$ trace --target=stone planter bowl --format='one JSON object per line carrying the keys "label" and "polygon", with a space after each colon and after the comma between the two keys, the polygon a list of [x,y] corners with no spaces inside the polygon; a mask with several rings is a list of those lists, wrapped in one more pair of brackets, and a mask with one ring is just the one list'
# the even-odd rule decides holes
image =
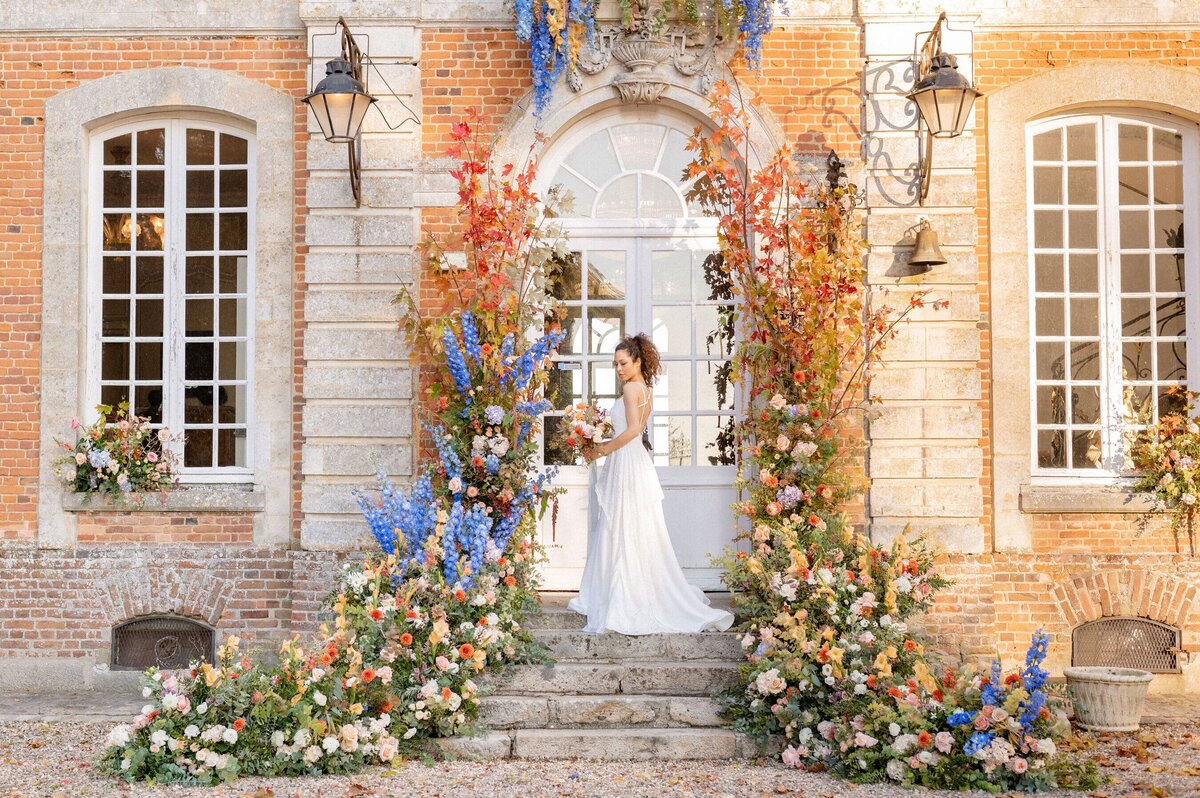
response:
{"label": "stone planter bowl", "polygon": [[1075,723],[1082,728],[1099,731],[1136,731],[1139,727],[1145,697],[1153,675],[1145,671],[1127,668],[1094,666],[1066,668],[1064,672],[1075,715]]}

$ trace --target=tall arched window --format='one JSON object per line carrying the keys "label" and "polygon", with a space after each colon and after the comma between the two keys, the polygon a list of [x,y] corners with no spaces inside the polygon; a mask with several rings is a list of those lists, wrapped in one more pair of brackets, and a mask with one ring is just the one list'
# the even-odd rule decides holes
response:
{"label": "tall arched window", "polygon": [[1171,390],[1189,386],[1189,374],[1197,374],[1198,345],[1188,343],[1198,330],[1197,214],[1200,210],[1197,126],[1165,117],[1144,117],[1113,113],[1070,116],[1033,123],[1028,130],[1032,286],[1034,467],[1037,474],[1119,474],[1129,470],[1128,450],[1136,432],[1183,403]]}
{"label": "tall arched window", "polygon": [[250,472],[253,315],[255,182],[252,135],[242,130],[210,121],[157,118],[100,130],[92,136],[89,202],[89,312],[88,405],[128,403],[131,411],[185,436],[180,447],[185,478],[201,480],[239,479]]}

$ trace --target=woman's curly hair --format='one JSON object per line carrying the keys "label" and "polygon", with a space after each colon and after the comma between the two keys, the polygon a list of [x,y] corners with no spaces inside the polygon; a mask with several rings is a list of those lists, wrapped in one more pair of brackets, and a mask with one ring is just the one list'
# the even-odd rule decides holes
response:
{"label": "woman's curly hair", "polygon": [[662,370],[660,354],[657,348],[649,337],[644,333],[639,333],[624,337],[618,344],[615,351],[627,351],[631,360],[640,361],[640,370],[647,385],[652,385]]}

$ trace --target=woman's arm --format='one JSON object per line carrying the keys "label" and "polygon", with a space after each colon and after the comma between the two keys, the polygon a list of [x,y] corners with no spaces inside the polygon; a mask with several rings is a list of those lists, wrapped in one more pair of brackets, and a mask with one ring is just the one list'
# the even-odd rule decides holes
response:
{"label": "woman's arm", "polygon": [[636,386],[632,381],[624,385],[623,398],[627,428],[615,438],[590,448],[584,455],[590,460],[610,454],[636,438],[640,437],[648,419],[648,414],[639,421],[635,421],[641,415],[640,400],[645,398],[645,390]]}

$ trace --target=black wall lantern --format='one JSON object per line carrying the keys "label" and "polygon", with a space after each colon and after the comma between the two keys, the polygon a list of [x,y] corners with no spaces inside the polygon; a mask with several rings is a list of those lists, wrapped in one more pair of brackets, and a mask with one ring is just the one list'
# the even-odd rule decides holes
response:
{"label": "black wall lantern", "polygon": [[959,71],[956,57],[942,51],[942,32],[947,16],[943,11],[914,59],[916,82],[907,97],[917,105],[919,112],[918,133],[925,140],[919,168],[919,202],[923,205],[928,193],[932,158],[932,138],[955,138],[962,134],[976,99],[981,95]]}
{"label": "black wall lantern", "polygon": [[[351,189],[357,206],[361,200],[361,127],[367,112],[378,100],[367,91],[365,65],[375,65],[360,49],[344,18],[338,17],[334,35],[340,27],[341,56],[326,62],[326,76],[302,100],[312,111],[327,142],[348,144]],[[375,106],[389,129],[394,131],[409,121],[421,124],[414,113],[405,105],[411,116],[395,126],[391,125],[379,107]]]}

